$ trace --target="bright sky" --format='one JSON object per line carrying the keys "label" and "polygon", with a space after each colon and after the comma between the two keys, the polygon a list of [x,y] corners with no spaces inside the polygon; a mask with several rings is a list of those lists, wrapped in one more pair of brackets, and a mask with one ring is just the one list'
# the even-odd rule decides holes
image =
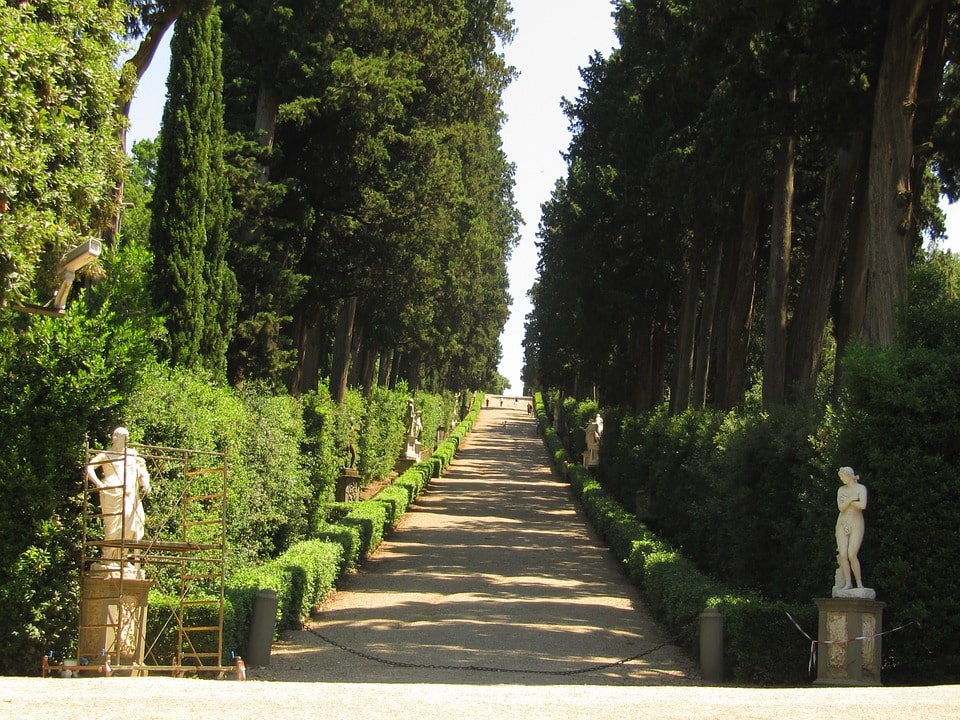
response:
{"label": "bright sky", "polygon": [[[520,70],[520,76],[509,87],[503,99],[508,120],[502,132],[503,147],[510,161],[516,165],[515,199],[525,222],[521,229],[521,238],[508,267],[512,304],[510,317],[500,338],[504,354],[498,371],[510,381],[506,392],[519,395],[522,391],[523,339],[525,318],[531,308],[527,294],[536,276],[537,253],[535,243],[542,203],[548,200],[557,179],[565,176],[566,167],[560,153],[567,149],[570,138],[565,117],[560,108],[561,98],[575,99],[582,84],[579,70],[596,50],[607,56],[617,43],[613,29],[612,0],[511,0],[517,32],[513,43],[504,49],[507,62]],[[169,64],[169,30],[167,40],[158,51],[139,88],[131,107],[131,128],[127,138],[130,146],[137,140],[158,135],[166,92],[165,85]],[[948,248],[960,251],[960,204],[948,209]]]}

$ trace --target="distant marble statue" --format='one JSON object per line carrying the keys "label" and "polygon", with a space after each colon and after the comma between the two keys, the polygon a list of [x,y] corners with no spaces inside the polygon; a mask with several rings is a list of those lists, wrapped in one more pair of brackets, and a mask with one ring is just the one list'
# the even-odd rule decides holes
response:
{"label": "distant marble statue", "polygon": [[407,422],[407,438],[405,454],[405,458],[417,462],[421,460],[421,443],[419,439],[422,431],[422,411],[416,411],[414,401],[411,397],[407,402],[406,416]]}
{"label": "distant marble statue", "polygon": [[414,424],[416,413],[414,400],[410,397],[406,403],[406,411],[405,416],[408,436],[412,435],[414,430]]}
{"label": "distant marble statue", "polygon": [[[139,493],[147,494],[151,491],[150,478],[145,462],[136,449],[127,447],[129,433],[125,428],[119,427],[113,431],[111,447],[95,455],[85,467],[86,474],[92,484],[99,489],[100,501],[103,518],[105,540],[127,540],[138,541],[143,538],[145,529],[145,515]],[[108,561],[107,568],[119,570],[120,548],[104,547],[102,554],[103,559]],[[99,468],[102,477],[96,473]]]}
{"label": "distant marble statue", "polygon": [[595,418],[584,428],[585,436],[586,450],[583,455],[583,465],[586,467],[596,467],[599,463],[599,455],[600,443],[603,431],[603,419],[598,413]]}
{"label": "distant marble statue", "polygon": [[833,597],[851,597],[875,599],[875,590],[863,586],[858,553],[863,541],[865,527],[863,513],[867,506],[867,488],[859,482],[859,478],[851,467],[841,467],[837,473],[842,484],[837,493],[837,505],[839,513],[835,528],[838,557],[838,566],[833,593]]}

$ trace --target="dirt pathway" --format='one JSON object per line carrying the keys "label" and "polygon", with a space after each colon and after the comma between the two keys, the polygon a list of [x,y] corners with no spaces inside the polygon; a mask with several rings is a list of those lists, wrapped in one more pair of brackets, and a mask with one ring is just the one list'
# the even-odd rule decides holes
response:
{"label": "dirt pathway", "polygon": [[523,400],[491,398],[444,477],[433,480],[400,524],[358,574],[352,576],[305,631],[289,633],[274,648],[270,666],[249,671],[257,679],[336,682],[590,684],[681,684],[695,682],[696,669],[651,620],[636,592],[618,568],[608,551],[590,534],[568,487],[550,472],[546,452]]}

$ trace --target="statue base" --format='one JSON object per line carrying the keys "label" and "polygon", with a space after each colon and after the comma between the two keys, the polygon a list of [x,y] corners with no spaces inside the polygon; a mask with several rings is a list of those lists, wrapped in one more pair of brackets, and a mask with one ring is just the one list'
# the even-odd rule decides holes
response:
{"label": "statue base", "polygon": [[853,588],[845,588],[833,587],[832,594],[832,598],[849,598],[869,600],[876,600],[876,591],[872,588],[859,587]]}
{"label": "statue base", "polygon": [[408,437],[405,453],[405,458],[417,462],[421,462],[421,444],[419,440]]}
{"label": "statue base", "polygon": [[815,598],[819,613],[817,668],[817,678],[814,684],[828,686],[880,686],[882,614],[885,604],[874,600],[851,597]]}
{"label": "statue base", "polygon": [[91,666],[100,666],[105,658],[114,666],[143,666],[144,657],[148,596],[153,581],[119,576],[119,570],[116,577],[103,577],[93,573],[85,574],[82,579],[81,614],[78,654],[81,664],[85,661]]}
{"label": "statue base", "polygon": [[336,502],[354,502],[360,500],[360,481],[359,472],[353,468],[342,468],[341,475],[336,479],[335,496]]}

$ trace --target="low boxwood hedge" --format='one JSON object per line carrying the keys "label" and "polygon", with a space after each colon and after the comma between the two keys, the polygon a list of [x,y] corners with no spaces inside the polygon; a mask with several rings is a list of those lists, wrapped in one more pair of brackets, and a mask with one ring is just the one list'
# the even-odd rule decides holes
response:
{"label": "low boxwood hedge", "polygon": [[716,606],[725,619],[724,663],[728,679],[740,683],[771,685],[795,685],[809,683],[808,664],[810,645],[789,619],[787,612],[812,636],[816,636],[817,610],[813,605],[801,606],[769,601],[753,593],[738,593],[702,573],[687,558],[660,539],[604,489],[596,478],[582,466],[572,463],[557,434],[549,425],[541,394],[537,392],[535,399],[537,416],[545,443],[556,465],[570,482],[590,522],[646,598],[654,616],[694,658],[699,655],[699,616],[707,607]]}

